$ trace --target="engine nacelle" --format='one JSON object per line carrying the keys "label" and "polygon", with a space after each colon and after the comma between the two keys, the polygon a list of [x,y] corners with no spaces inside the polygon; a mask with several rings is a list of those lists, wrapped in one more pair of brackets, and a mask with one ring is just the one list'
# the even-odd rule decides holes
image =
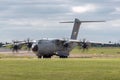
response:
{"label": "engine nacelle", "polygon": [[32,47],[32,51],[35,52],[39,51],[38,50],[38,45],[33,45]]}

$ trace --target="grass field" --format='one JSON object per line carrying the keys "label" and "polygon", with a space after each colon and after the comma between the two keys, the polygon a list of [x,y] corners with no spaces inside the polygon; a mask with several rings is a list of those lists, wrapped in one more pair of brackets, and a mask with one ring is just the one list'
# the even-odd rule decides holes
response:
{"label": "grass field", "polygon": [[120,59],[80,59],[76,58],[70,59],[39,59],[33,58],[35,59],[31,59],[23,58],[25,59],[18,58],[14,58],[10,59],[8,58],[6,59],[0,59],[0,80],[120,80]]}
{"label": "grass field", "polygon": [[77,46],[71,53],[72,54],[95,54],[100,55],[98,54],[109,55],[115,55],[119,57],[115,58],[117,57],[106,57],[100,58],[102,57],[94,58],[75,58],[61,59],[57,58],[47,59],[37,59],[36,56],[17,56],[13,54],[0,54],[0,80],[120,80],[120,58],[119,60],[120,52],[120,48],[91,48],[87,51],[82,52],[84,51],[81,48],[80,50]]}

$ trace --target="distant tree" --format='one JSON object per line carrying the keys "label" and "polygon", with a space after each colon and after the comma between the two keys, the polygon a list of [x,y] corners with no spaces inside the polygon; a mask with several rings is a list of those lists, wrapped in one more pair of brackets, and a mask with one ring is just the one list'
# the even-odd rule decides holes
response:
{"label": "distant tree", "polygon": [[3,47],[1,46],[5,44],[1,42],[0,42],[0,47]]}

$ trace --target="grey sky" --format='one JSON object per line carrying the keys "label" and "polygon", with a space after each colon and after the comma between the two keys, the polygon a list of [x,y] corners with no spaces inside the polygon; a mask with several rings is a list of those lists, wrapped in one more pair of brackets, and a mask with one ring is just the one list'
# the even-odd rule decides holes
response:
{"label": "grey sky", "polygon": [[23,40],[29,37],[29,38],[34,39],[38,39],[47,37],[48,38],[62,38],[64,37],[69,38],[71,34],[73,24],[61,24],[58,22],[63,21],[70,21],[75,19],[73,18],[78,18],[81,20],[104,20],[108,21],[105,23],[101,23],[83,24],[81,25],[81,29],[80,30],[78,39],[82,39],[85,38],[90,41],[103,42],[114,41],[112,42],[119,41],[120,39],[120,35],[119,37],[120,31],[120,1],[118,0],[0,0],[0,31],[1,37],[0,41],[10,41],[15,39],[18,40]]}

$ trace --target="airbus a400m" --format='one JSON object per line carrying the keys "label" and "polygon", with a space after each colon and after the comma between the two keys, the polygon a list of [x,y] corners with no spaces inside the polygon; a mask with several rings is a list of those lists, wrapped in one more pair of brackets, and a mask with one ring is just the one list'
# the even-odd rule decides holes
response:
{"label": "airbus a400m", "polygon": [[46,58],[50,58],[54,55],[56,55],[60,57],[61,58],[67,58],[69,56],[69,52],[75,47],[77,46],[80,41],[78,40],[77,39],[78,34],[81,23],[97,22],[105,22],[103,21],[80,21],[79,19],[75,18],[75,21],[61,22],[62,23],[74,23],[72,32],[71,37],[70,39],[51,39],[53,40],[45,39],[37,40],[37,41],[33,43],[32,47],[32,51],[35,52],[38,57],[39,58],[43,58],[41,57]]}

